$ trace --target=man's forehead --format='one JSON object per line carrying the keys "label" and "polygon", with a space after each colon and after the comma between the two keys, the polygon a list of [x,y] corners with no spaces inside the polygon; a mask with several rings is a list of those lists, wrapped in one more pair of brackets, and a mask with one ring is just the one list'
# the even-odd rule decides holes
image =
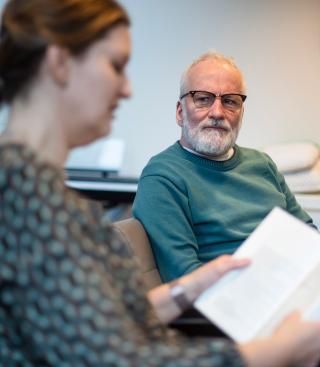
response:
{"label": "man's forehead", "polygon": [[225,73],[226,75],[230,73],[231,74],[240,74],[238,70],[232,65],[226,62],[225,62],[218,60],[204,60],[191,67],[188,74],[191,76],[195,75],[199,75],[206,74],[213,75],[217,73]]}
{"label": "man's forehead", "polygon": [[242,77],[240,71],[232,65],[225,62],[213,60],[206,60],[200,62],[192,67],[189,71],[187,75],[187,82],[192,84],[196,83],[196,84],[204,82],[228,82],[242,85]]}

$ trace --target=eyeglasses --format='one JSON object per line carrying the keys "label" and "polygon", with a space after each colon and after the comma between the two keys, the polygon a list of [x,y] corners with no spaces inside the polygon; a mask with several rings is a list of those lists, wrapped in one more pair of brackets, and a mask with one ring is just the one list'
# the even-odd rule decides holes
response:
{"label": "eyeglasses", "polygon": [[197,108],[210,108],[218,97],[221,99],[221,103],[223,107],[228,110],[233,111],[239,110],[242,106],[247,97],[246,95],[234,93],[220,95],[205,91],[189,91],[181,96],[180,99],[181,99],[189,95],[191,95],[194,103]]}

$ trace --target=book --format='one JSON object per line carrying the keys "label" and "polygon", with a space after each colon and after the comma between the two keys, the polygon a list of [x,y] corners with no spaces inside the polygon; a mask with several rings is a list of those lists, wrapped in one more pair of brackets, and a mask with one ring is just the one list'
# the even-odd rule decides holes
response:
{"label": "book", "polygon": [[230,272],[219,281],[201,294],[194,304],[195,308],[205,316],[236,342],[245,342],[256,338],[270,335],[283,318],[293,310],[300,310],[305,318],[311,320],[320,320],[320,233],[316,230],[279,208],[274,208],[236,252],[234,256],[240,258],[249,258],[253,261],[248,267]]}

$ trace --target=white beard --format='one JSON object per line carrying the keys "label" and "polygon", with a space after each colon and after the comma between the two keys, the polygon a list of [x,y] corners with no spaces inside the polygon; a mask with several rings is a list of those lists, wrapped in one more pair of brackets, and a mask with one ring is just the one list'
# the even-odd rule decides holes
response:
{"label": "white beard", "polygon": [[[200,154],[214,156],[223,156],[234,146],[241,126],[241,120],[236,128],[231,127],[228,121],[224,120],[212,120],[212,119],[204,121],[194,127],[190,127],[190,123],[183,112],[182,136],[185,142],[188,143],[192,150]],[[211,126],[223,128],[221,130],[213,129],[205,129]]]}

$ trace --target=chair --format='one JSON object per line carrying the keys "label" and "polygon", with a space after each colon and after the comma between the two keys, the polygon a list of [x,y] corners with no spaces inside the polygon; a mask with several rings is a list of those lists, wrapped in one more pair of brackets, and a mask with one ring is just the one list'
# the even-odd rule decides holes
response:
{"label": "chair", "polygon": [[133,218],[129,218],[112,223],[124,241],[130,246],[134,253],[137,257],[140,264],[144,279],[148,290],[162,283],[159,272],[156,265],[150,243],[146,233],[141,223],[137,219]]}
{"label": "chair", "polygon": [[[114,227],[122,238],[131,248],[139,261],[145,282],[148,290],[153,288],[162,283],[159,272],[156,265],[151,247],[146,233],[141,223],[137,220],[133,218],[121,220],[113,223]],[[195,309],[191,309],[176,320],[168,324],[172,328],[177,329],[189,336],[208,336],[225,337],[227,336],[214,326]]]}

